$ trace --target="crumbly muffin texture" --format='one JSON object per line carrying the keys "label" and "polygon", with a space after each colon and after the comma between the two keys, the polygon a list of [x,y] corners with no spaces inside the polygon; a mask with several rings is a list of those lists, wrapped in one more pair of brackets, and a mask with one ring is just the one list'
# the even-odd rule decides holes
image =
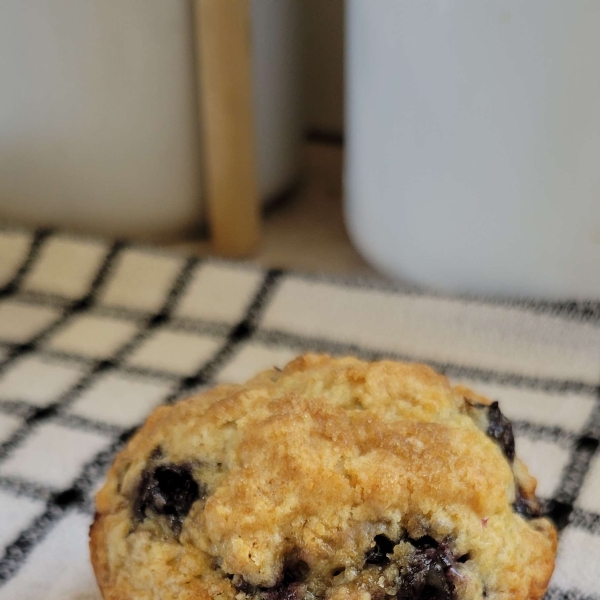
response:
{"label": "crumbly muffin texture", "polygon": [[223,385],[168,407],[159,407],[117,457],[97,498],[97,514],[90,533],[91,558],[102,594],[106,600],[205,600],[384,600],[541,599],[554,567],[556,532],[549,520],[540,517],[533,479],[515,455],[513,429],[496,404],[464,387],[452,387],[446,378],[423,365],[385,361],[370,363],[351,358],[336,359],[321,355],[303,355],[281,369],[265,371],[243,385]]}

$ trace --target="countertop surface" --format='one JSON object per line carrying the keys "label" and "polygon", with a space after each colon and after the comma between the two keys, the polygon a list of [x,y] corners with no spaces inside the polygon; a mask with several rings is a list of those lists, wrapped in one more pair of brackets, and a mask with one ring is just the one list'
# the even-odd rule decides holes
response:
{"label": "countertop surface", "polygon": [[[264,268],[284,268],[298,271],[342,275],[359,275],[384,279],[365,262],[353,246],[345,229],[343,215],[342,177],[343,150],[341,145],[333,144],[307,143],[303,150],[303,162],[302,175],[296,190],[266,209],[263,221],[262,241],[255,255],[247,259]],[[209,242],[201,240],[175,243],[168,246],[205,257],[212,254]]]}

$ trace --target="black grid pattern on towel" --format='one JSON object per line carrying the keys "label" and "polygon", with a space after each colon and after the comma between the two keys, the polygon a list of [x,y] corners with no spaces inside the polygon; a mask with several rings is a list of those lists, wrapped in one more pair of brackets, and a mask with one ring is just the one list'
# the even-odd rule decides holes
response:
{"label": "black grid pattern on towel", "polygon": [[[75,300],[22,289],[22,285],[49,241],[60,237],[48,231],[41,231],[32,236],[29,249],[9,282],[0,289],[0,303],[15,300],[30,306],[59,307],[58,316],[24,343],[0,339],[5,356],[0,362],[0,382],[9,367],[25,356],[37,356],[77,364],[82,375],[49,403],[42,406],[23,398],[0,398],[0,414],[21,419],[21,424],[0,445],[0,491],[44,503],[43,508],[0,552],[0,586],[10,580],[25,563],[31,553],[61,519],[73,511],[93,515],[92,492],[105,473],[115,454],[132,435],[139,424],[127,427],[72,413],[68,410],[99,378],[111,372],[163,382],[169,389],[161,401],[169,403],[196,388],[211,384],[239,349],[252,341],[297,352],[322,351],[334,354],[352,354],[368,359],[388,358],[411,359],[409,355],[391,353],[322,337],[306,336],[261,326],[261,319],[279,285],[287,278],[304,279],[278,270],[264,271],[240,319],[232,323],[177,317],[175,310],[200,263],[195,257],[185,260],[169,288],[164,290],[164,300],[158,310],[150,312],[128,307],[111,308],[98,303],[99,292],[110,282],[120,257],[128,245],[119,241],[108,247],[85,294]],[[435,368],[454,378],[462,377],[485,382],[559,394],[568,393],[595,395],[595,405],[583,426],[576,431],[556,425],[546,425],[526,420],[514,421],[516,435],[560,446],[569,454],[554,496],[546,499],[547,509],[561,528],[575,528],[600,537],[600,514],[577,507],[577,501],[600,444],[600,386],[589,381],[522,375],[439,361],[427,361]],[[86,461],[68,486],[57,487],[16,475],[1,475],[1,467],[42,425],[51,422],[73,431],[89,432],[106,437],[106,444]],[[108,357],[100,358],[50,348],[44,344],[53,334],[82,314],[113,315],[136,324],[138,331]],[[209,334],[219,340],[218,345],[193,374],[179,375],[165,368],[133,366],[126,360],[156,331],[185,332],[198,336]],[[510,304],[525,311],[545,312],[563,318],[600,324],[600,308],[593,302],[545,303],[525,302]],[[548,592],[547,599],[591,600],[600,598],[571,589],[564,590],[554,586]]]}

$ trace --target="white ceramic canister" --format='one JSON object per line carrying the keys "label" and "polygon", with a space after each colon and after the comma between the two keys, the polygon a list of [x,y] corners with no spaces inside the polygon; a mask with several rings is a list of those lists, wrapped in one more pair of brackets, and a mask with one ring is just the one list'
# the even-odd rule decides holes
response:
{"label": "white ceramic canister", "polygon": [[[151,239],[175,239],[197,227],[202,215],[202,180],[191,0],[3,0],[0,4],[0,219],[4,222],[31,225],[46,225],[92,233]],[[252,0],[253,69],[260,191],[266,200],[292,182],[296,174],[300,126],[297,86],[297,10],[294,0]]]}
{"label": "white ceramic canister", "polygon": [[387,273],[426,286],[471,293],[552,297],[600,297],[600,3],[594,0],[376,0],[349,0],[347,50],[347,156],[345,173],[347,222],[353,239],[366,258]]}

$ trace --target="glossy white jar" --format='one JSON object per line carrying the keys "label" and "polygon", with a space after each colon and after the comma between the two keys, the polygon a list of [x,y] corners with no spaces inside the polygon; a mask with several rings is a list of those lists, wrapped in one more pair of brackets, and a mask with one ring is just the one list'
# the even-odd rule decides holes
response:
{"label": "glossy white jar", "polygon": [[426,286],[470,293],[556,297],[600,297],[600,82],[597,59],[600,55],[600,3],[589,0],[505,0],[496,3],[477,0],[348,0],[346,214],[352,237],[366,258],[387,273]]}

